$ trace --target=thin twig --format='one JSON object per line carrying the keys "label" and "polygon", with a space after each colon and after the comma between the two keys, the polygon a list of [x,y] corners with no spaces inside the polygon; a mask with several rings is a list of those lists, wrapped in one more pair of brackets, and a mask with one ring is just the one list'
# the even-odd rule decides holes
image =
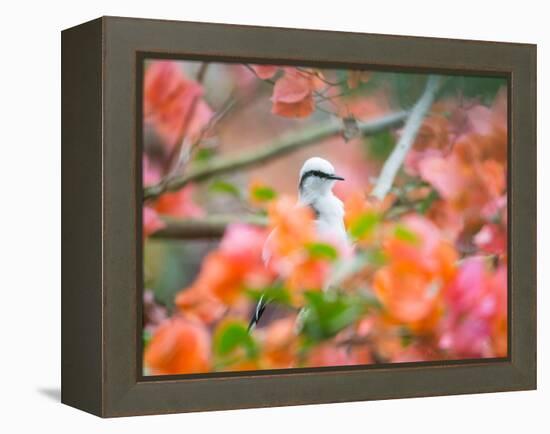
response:
{"label": "thin twig", "polygon": [[275,85],[276,83],[275,81],[269,78],[265,79],[262,79],[254,69],[253,67],[248,64],[244,64],[242,65],[246,68],[260,80],[272,84],[270,85]]}
{"label": "thin twig", "polygon": [[209,63],[207,62],[203,62],[200,67],[197,73],[196,80],[198,83],[202,84],[206,75],[206,73],[208,69]]}
{"label": "thin twig", "polygon": [[234,107],[236,104],[232,93],[226,101],[222,105],[219,111],[213,114],[205,126],[202,127],[198,135],[191,144],[186,137],[184,137],[180,149],[178,158],[171,169],[161,182],[166,183],[171,179],[179,175],[179,173],[184,165],[190,160],[196,150],[202,142],[206,134],[210,133]]}
{"label": "thin twig", "polygon": [[380,175],[374,188],[371,195],[381,200],[385,197],[392,187],[395,177],[415,140],[426,114],[432,105],[441,84],[441,78],[438,76],[429,76],[423,93],[411,111],[403,129],[400,139],[382,168]]}
{"label": "thin twig", "polygon": [[[190,166],[182,176],[173,178],[165,182],[144,189],[144,200],[152,200],[167,191],[176,191],[191,182],[200,182],[216,176],[245,168],[249,168],[313,144],[317,144],[324,139],[341,134],[343,126],[340,119],[327,122],[320,126],[287,135],[268,144],[255,146],[253,151],[245,152],[229,158],[216,158],[207,163],[200,165]],[[364,123],[359,123],[359,132],[363,135],[372,135],[393,127],[401,125],[407,117],[408,112],[398,112]]]}

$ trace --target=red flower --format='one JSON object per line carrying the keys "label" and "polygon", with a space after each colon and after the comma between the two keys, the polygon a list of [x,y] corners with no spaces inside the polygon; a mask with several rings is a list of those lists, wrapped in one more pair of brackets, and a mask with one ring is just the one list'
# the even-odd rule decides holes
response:
{"label": "red flower", "polygon": [[155,209],[158,213],[175,217],[193,217],[195,218],[204,216],[204,210],[193,202],[193,197],[194,185],[187,185],[186,187],[174,192],[168,192],[161,195],[154,205]]}
{"label": "red flower", "polygon": [[197,134],[209,120],[212,114],[211,110],[201,98],[203,93],[202,87],[196,82],[186,78],[178,63],[173,61],[154,61],[145,70],[143,99],[144,116],[145,120],[151,122],[155,127],[158,133],[165,141],[168,146],[172,146],[178,138]]}

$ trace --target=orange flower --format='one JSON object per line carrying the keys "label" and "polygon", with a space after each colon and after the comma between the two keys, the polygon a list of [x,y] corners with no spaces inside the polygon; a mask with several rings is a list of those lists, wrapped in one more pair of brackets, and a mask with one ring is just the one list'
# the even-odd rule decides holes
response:
{"label": "orange flower", "polygon": [[269,238],[269,249],[271,254],[279,258],[284,258],[302,250],[305,244],[312,242],[315,238],[315,226],[313,212],[309,208],[301,206],[297,206],[293,200],[288,196],[284,196],[279,199],[269,204],[268,211],[270,225],[273,231]]}
{"label": "orange flower", "polygon": [[[269,284],[272,279],[272,274],[264,267],[261,255],[266,236],[262,229],[240,224],[236,224],[229,227],[226,231],[218,249],[208,254],[203,261],[199,274],[191,288],[182,291],[179,305],[184,309],[194,306],[198,309],[203,303],[210,304],[218,300],[227,305],[232,305],[236,303],[246,287],[261,287]],[[188,291],[192,291],[190,295],[184,295]],[[199,300],[201,296],[205,296],[205,300]],[[203,309],[199,309],[198,313]]]}
{"label": "orange flower", "polygon": [[456,211],[456,210],[449,201],[443,200],[435,200],[430,207],[426,214],[427,217],[438,226],[441,231],[443,236],[452,241],[456,241],[464,226],[464,221],[462,215]]}
{"label": "orange flower", "polygon": [[296,68],[285,68],[285,72],[284,76],[278,79],[275,84],[272,97],[273,104],[272,111],[275,114],[286,117],[307,117],[314,111],[315,105],[313,92],[322,88],[323,83],[315,72],[298,71]]}
{"label": "orange flower", "polygon": [[246,273],[245,265],[231,260],[218,251],[211,253],[204,259],[199,276],[195,284],[198,288],[204,288],[227,305],[234,303],[241,293],[243,286],[243,273]]}
{"label": "orange flower", "polygon": [[296,307],[303,306],[303,292],[307,290],[321,290],[324,286],[330,271],[330,264],[325,260],[304,257],[303,260],[295,262],[285,282],[286,285],[291,292],[291,303]]}
{"label": "orange flower", "polygon": [[286,318],[275,320],[265,328],[265,333],[263,341],[263,358],[267,368],[275,369],[280,368],[288,368],[293,367],[297,356],[298,346],[297,336],[295,332],[295,317],[291,316]]}
{"label": "orange flower", "polygon": [[348,229],[358,218],[372,211],[372,209],[367,201],[366,197],[364,193],[360,191],[355,191],[354,193],[350,194],[344,203],[345,215],[345,224]]}
{"label": "orange flower", "polygon": [[491,278],[490,283],[495,299],[495,313],[492,324],[492,343],[494,352],[497,357],[506,357],[508,354],[508,320],[508,297],[507,274],[506,266],[501,265],[495,272]]}
{"label": "orange flower", "polygon": [[[445,140],[445,134],[436,135],[440,138],[426,142],[426,149],[421,151],[417,150],[408,156],[407,168],[410,174],[418,173],[422,179],[429,183],[450,206],[455,212],[460,214],[466,234],[470,236],[472,231],[477,231],[484,222],[479,210],[489,203],[501,197],[506,190],[507,154],[507,143],[506,94],[504,90],[497,97],[492,107],[488,107],[475,103],[466,107],[447,104],[448,108],[452,115],[449,121],[449,137]],[[446,141],[449,145],[445,148],[440,144]]]}
{"label": "orange flower", "polygon": [[372,356],[367,346],[350,347],[344,345],[340,345],[336,342],[328,342],[315,346],[309,354],[305,362],[305,366],[310,367],[339,366],[368,364],[372,362]]}
{"label": "orange flower", "polygon": [[423,217],[412,215],[403,219],[404,226],[396,226],[384,244],[384,251],[388,258],[389,263],[378,270],[374,275],[373,286],[378,296],[390,316],[399,322],[406,323],[421,329],[427,325],[434,326],[436,318],[427,318],[431,315],[438,315],[438,310],[441,289],[455,274],[457,255],[453,247],[448,243],[442,240],[439,232],[435,225]]}
{"label": "orange flower", "polygon": [[450,128],[448,119],[441,114],[434,114],[434,115],[427,117],[424,121],[419,131],[414,144],[414,148],[417,150],[425,150],[426,148],[435,149],[446,149],[449,145]]}
{"label": "orange flower", "polygon": [[357,241],[362,242],[370,243],[374,241],[378,235],[378,224],[381,220],[383,215],[391,206],[395,200],[395,195],[391,193],[385,196],[385,198],[381,201],[371,196],[366,196],[362,191],[356,191],[348,197],[344,203],[345,213],[344,217],[346,228]]}
{"label": "orange flower", "polygon": [[250,183],[248,189],[248,194],[250,203],[256,206],[262,207],[269,203],[277,197],[276,191],[258,179],[253,179]]}
{"label": "orange flower", "polygon": [[209,324],[221,318],[226,310],[225,305],[204,286],[193,286],[179,292],[176,296],[175,303],[179,310],[184,313],[189,317],[196,318],[205,323]]}
{"label": "orange flower", "polygon": [[151,371],[153,375],[182,374],[207,372],[210,368],[210,336],[203,326],[180,317],[175,317],[167,320],[158,327],[144,353],[144,363]]}
{"label": "orange flower", "polygon": [[[373,285],[378,296],[392,317],[403,323],[409,323],[419,321],[428,316],[434,307],[438,290],[436,282],[433,282],[429,275],[425,273],[412,270],[408,270],[395,266],[385,266],[376,272],[374,278]],[[433,289],[429,288],[431,284],[435,285]]]}
{"label": "orange flower", "polygon": [[392,263],[405,271],[421,271],[432,277],[440,277],[446,282],[453,277],[457,255],[452,245],[443,239],[437,227],[429,220],[419,215],[410,215],[402,219],[402,225],[394,225],[384,243],[384,250]]}

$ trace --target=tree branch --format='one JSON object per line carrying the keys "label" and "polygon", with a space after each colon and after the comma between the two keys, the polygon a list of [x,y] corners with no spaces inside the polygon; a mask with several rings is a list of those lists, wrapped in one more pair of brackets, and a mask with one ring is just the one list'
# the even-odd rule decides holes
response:
{"label": "tree branch", "polygon": [[423,93],[411,111],[399,140],[383,167],[377,182],[371,194],[378,199],[382,200],[392,187],[395,177],[401,166],[407,154],[414,142],[426,114],[432,105],[441,84],[441,78],[438,76],[429,76]]}
{"label": "tree branch", "polygon": [[[165,192],[177,190],[192,182],[200,182],[216,176],[248,167],[252,167],[310,145],[315,144],[324,139],[341,133],[343,128],[342,124],[339,120],[329,122],[317,127],[287,135],[269,144],[256,146],[253,151],[245,152],[233,157],[214,159],[210,162],[196,167],[191,166],[184,175],[144,189],[144,200],[154,199]],[[384,116],[369,122],[359,123],[359,129],[362,135],[372,135],[387,129],[398,126],[404,122],[409,112],[403,111]]]}
{"label": "tree branch", "polygon": [[194,239],[217,238],[221,237],[229,224],[236,223],[240,223],[264,227],[268,222],[266,217],[255,215],[212,215],[201,218],[187,219],[180,219],[164,217],[165,227],[151,235],[152,238],[167,239]]}

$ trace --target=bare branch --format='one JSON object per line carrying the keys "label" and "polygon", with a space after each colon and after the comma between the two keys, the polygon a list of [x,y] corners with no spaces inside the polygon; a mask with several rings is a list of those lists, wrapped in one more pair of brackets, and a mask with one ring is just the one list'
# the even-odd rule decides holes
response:
{"label": "bare branch", "polygon": [[200,67],[197,73],[196,80],[198,83],[202,84],[206,75],[207,69],[208,71],[209,63],[207,62],[203,62]]}
{"label": "bare branch", "polygon": [[[185,174],[154,186],[144,188],[144,200],[153,199],[165,192],[177,190],[192,182],[200,182],[219,175],[254,166],[295,151],[304,147],[318,143],[322,140],[340,134],[343,128],[341,119],[326,122],[322,125],[304,131],[294,132],[268,144],[256,146],[253,151],[244,152],[239,155],[227,158],[218,158],[202,165],[192,166],[188,168]],[[403,111],[384,116],[369,122],[359,123],[359,130],[362,135],[372,135],[390,128],[400,126],[407,118],[408,112]]]}
{"label": "bare branch", "polygon": [[399,140],[383,167],[377,182],[371,194],[378,199],[382,200],[390,190],[393,184],[396,175],[402,165],[407,154],[414,142],[425,116],[433,103],[441,84],[441,78],[438,76],[429,76],[423,93],[411,111],[403,129],[401,136]]}
{"label": "bare branch", "polygon": [[188,219],[162,218],[167,226],[151,235],[152,238],[171,239],[194,239],[217,238],[221,237],[229,224],[236,223],[242,223],[257,226],[266,226],[268,222],[266,217],[255,215],[213,215],[200,218]]}

